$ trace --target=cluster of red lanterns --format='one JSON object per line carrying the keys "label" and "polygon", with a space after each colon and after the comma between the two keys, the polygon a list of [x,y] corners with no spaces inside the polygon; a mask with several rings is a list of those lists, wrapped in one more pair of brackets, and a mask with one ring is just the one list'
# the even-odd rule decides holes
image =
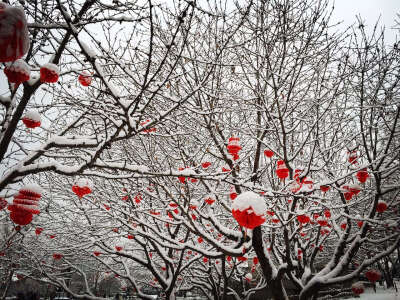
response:
{"label": "cluster of red lanterns", "polygon": [[227,149],[228,151],[232,156],[234,160],[237,160],[239,157],[238,153],[242,148],[239,144],[240,138],[236,137],[230,137],[228,141]]}
{"label": "cluster of red lanterns", "polygon": [[31,223],[34,214],[39,214],[40,212],[38,205],[39,200],[41,197],[42,189],[35,185],[26,185],[20,189],[18,195],[14,196],[13,203],[7,207],[10,212],[10,217],[12,221],[16,224],[21,225],[27,225]]}
{"label": "cluster of red lanterns", "polygon": [[254,229],[264,223],[266,219],[265,218],[264,213],[266,212],[267,208],[262,197],[255,193],[250,191],[241,194],[236,197],[233,203],[232,208],[232,214],[240,226],[250,229]]}
{"label": "cluster of red lanterns", "polygon": [[91,193],[92,191],[92,184],[90,180],[82,178],[81,178],[77,180],[72,187],[72,191],[80,198],[81,198],[86,195]]}

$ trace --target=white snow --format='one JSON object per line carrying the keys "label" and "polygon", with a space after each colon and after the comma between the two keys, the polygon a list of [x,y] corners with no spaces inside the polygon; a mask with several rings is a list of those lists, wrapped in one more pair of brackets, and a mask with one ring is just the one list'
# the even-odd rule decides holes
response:
{"label": "white snow", "polygon": [[20,191],[28,191],[38,194],[43,194],[44,189],[39,186],[40,185],[34,184],[29,184],[22,186],[20,189]]}
{"label": "white snow", "polygon": [[40,122],[41,120],[40,114],[35,110],[30,110],[26,112],[23,118],[25,118],[36,122]]}
{"label": "white snow", "polygon": [[52,63],[47,63],[41,66],[43,67],[40,68],[44,68],[54,72],[54,73],[59,74],[60,72],[60,71],[57,65],[56,65]]}
{"label": "white snow", "polygon": [[267,207],[265,203],[263,198],[259,195],[251,191],[247,191],[238,195],[233,202],[232,209],[242,211],[246,210],[247,208],[251,208],[254,212],[255,214],[260,216],[265,214],[267,210]]}
{"label": "white snow", "polygon": [[30,74],[31,70],[29,65],[23,60],[21,59],[17,59],[17,60],[11,63],[7,63],[6,66],[7,64],[6,68],[12,71],[26,74],[30,76]]}
{"label": "white snow", "polygon": [[367,288],[363,294],[361,294],[359,298],[354,298],[356,297],[350,298],[346,298],[346,300],[400,300],[400,293],[395,291],[395,290],[379,288],[379,286],[377,286],[377,290],[376,294],[373,290],[374,289]]}
{"label": "white snow", "polygon": [[87,187],[92,188],[92,183],[89,179],[83,178],[79,178],[79,179],[75,181],[74,185],[78,186],[82,188],[83,187]]}

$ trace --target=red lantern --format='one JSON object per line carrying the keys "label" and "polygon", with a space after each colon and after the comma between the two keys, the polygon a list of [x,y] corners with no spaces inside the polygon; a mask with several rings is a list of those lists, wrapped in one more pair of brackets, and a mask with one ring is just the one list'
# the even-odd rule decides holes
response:
{"label": "red lantern", "polygon": [[383,213],[385,210],[386,212],[386,210],[388,206],[386,202],[382,200],[379,200],[377,205],[376,210],[379,213]]}
{"label": "red lantern", "polygon": [[11,211],[10,215],[10,219],[16,224],[23,225],[27,225],[31,223],[33,218],[33,214],[23,210],[17,210],[15,211]]}
{"label": "red lantern", "polygon": [[300,224],[306,224],[310,222],[310,220],[309,216],[305,215],[299,215],[298,214],[297,219]]}
{"label": "red lantern", "polygon": [[211,166],[211,163],[209,162],[204,162],[203,164],[202,162],[202,166],[205,170],[206,169],[210,166]]}
{"label": "red lantern", "polygon": [[342,230],[345,230],[347,226],[347,223],[345,222],[340,225],[340,226]]}
{"label": "red lantern", "polygon": [[354,195],[358,195],[359,192],[360,194],[361,188],[358,184],[352,184],[348,186],[349,191]]}
{"label": "red lantern", "polygon": [[203,242],[203,238],[201,237],[198,238],[198,243],[202,243]]}
{"label": "red lantern", "polygon": [[30,129],[33,129],[40,126],[41,124],[41,119],[40,115],[37,111],[31,110],[30,110],[23,116],[22,120],[26,127]]}
{"label": "red lantern", "polygon": [[43,230],[44,229],[39,227],[35,229],[35,233],[36,235],[40,235],[43,231]]}
{"label": "red lantern", "polygon": [[320,189],[323,193],[327,193],[325,192],[329,191],[330,187],[331,186],[325,185],[320,185]]}
{"label": "red lantern", "polygon": [[317,221],[318,224],[322,227],[326,226],[328,225],[328,221],[325,219],[321,218],[320,217]]}
{"label": "red lantern", "polygon": [[60,260],[62,258],[62,254],[54,253],[53,256],[54,260]]}
{"label": "red lantern", "polygon": [[79,75],[78,80],[82,86],[88,86],[90,85],[92,80],[92,75],[87,71],[85,70]]}
{"label": "red lantern", "polygon": [[27,21],[25,15],[24,10],[18,7],[13,7],[3,2],[0,5],[0,62],[7,62],[14,61],[22,57],[28,51],[30,42],[29,39],[29,35],[27,25]]}
{"label": "red lantern", "polygon": [[362,221],[358,221],[357,224],[358,227],[361,228],[364,222]]}
{"label": "red lantern", "polygon": [[8,203],[4,198],[0,198],[0,211],[5,208],[7,207]]}
{"label": "red lantern", "polygon": [[351,164],[357,164],[357,158],[358,158],[357,154],[357,150],[351,150],[353,151],[348,151],[348,162]]}
{"label": "red lantern", "polygon": [[345,200],[349,201],[350,200],[351,200],[354,194],[353,193],[350,189],[350,187],[346,185],[345,185],[341,187],[343,188],[342,189],[345,191],[343,193]]}
{"label": "red lantern", "polygon": [[9,65],[5,67],[4,72],[9,82],[12,83],[19,84],[28,81],[30,78],[30,68],[28,64],[24,61],[20,59],[18,59]]}
{"label": "red lantern", "polygon": [[326,210],[325,209],[324,214],[326,218],[330,218],[331,217],[331,213],[330,210]]}
{"label": "red lantern", "polygon": [[377,270],[371,269],[372,270],[368,270],[365,274],[365,275],[369,281],[375,283],[375,282],[380,280],[382,275],[381,276],[381,272]]}
{"label": "red lantern", "polygon": [[118,252],[122,250],[124,248],[120,246],[115,246],[116,251],[118,251]]}
{"label": "red lantern", "polygon": [[361,170],[356,173],[356,176],[360,183],[365,183],[366,181],[369,177],[369,176],[368,172],[366,168],[365,168]]}
{"label": "red lantern", "polygon": [[254,192],[249,191],[241,194],[237,196],[234,200],[232,208],[232,213],[234,218],[236,219],[240,226],[247,228],[252,229],[259,226],[265,222],[265,218],[264,213],[266,212],[267,208],[265,204],[264,199]]}
{"label": "red lantern", "polygon": [[208,205],[212,205],[215,201],[215,200],[209,197],[210,198],[205,199],[205,201]]}
{"label": "red lantern", "polygon": [[282,181],[289,176],[289,171],[285,164],[286,163],[282,160],[280,160],[277,162],[277,166],[276,173],[277,175]]}
{"label": "red lantern", "polygon": [[127,237],[129,239],[134,239],[134,236],[130,234],[128,234]]}
{"label": "red lantern", "polygon": [[240,139],[236,137],[231,137],[230,139],[229,137],[227,148],[228,152],[232,155],[234,160],[236,160],[239,158],[238,153],[242,148],[241,147],[239,144]]}
{"label": "red lantern", "polygon": [[72,187],[72,191],[80,198],[81,198],[86,195],[91,193],[92,191],[92,184],[90,180],[82,178],[81,178],[77,180]]}
{"label": "red lantern", "polygon": [[137,194],[134,199],[135,201],[135,203],[139,204],[143,198],[141,194]]}
{"label": "red lantern", "polygon": [[44,83],[55,83],[58,81],[59,77],[59,69],[55,64],[49,63],[45,63],[40,69],[40,81]]}
{"label": "red lantern", "polygon": [[271,150],[269,149],[265,149],[267,150],[264,150],[264,154],[266,157],[271,158],[274,154],[275,153]]}
{"label": "red lantern", "polygon": [[276,224],[280,222],[278,218],[274,218],[270,220],[275,224]]}
{"label": "red lantern", "polygon": [[231,200],[232,200],[236,199],[237,195],[237,193],[235,192],[231,192],[233,193],[229,193],[231,194],[229,195]]}
{"label": "red lantern", "polygon": [[15,195],[13,200],[13,204],[8,206],[8,210],[11,210],[10,217],[15,224],[21,225],[25,225],[29,224],[32,220],[34,214],[38,214],[41,212],[38,208],[38,203],[41,196],[42,190],[39,186],[35,185],[27,185],[22,187],[17,195]]}
{"label": "red lantern", "polygon": [[203,257],[203,262],[206,263],[208,262],[208,258],[207,257]]}
{"label": "red lantern", "polygon": [[97,251],[94,251],[93,253],[97,258],[101,253]]}

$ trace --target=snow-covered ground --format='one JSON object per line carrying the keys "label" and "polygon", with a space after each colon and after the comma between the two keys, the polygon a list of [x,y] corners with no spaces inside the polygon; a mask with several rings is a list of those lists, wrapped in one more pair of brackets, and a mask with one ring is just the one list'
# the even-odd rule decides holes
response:
{"label": "snow-covered ground", "polygon": [[365,293],[361,294],[359,298],[346,298],[346,300],[400,300],[400,289],[398,293],[393,289],[385,289],[377,287],[377,291],[376,293],[371,289],[367,289]]}

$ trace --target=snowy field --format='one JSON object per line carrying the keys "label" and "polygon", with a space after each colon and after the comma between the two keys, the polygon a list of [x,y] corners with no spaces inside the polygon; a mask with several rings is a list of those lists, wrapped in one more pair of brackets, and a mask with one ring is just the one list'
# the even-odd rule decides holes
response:
{"label": "snowy field", "polygon": [[393,289],[385,290],[387,289],[379,288],[378,286],[376,294],[372,289],[367,289],[365,293],[361,294],[359,298],[344,298],[342,299],[351,300],[400,300],[400,291],[398,292],[397,292]]}

